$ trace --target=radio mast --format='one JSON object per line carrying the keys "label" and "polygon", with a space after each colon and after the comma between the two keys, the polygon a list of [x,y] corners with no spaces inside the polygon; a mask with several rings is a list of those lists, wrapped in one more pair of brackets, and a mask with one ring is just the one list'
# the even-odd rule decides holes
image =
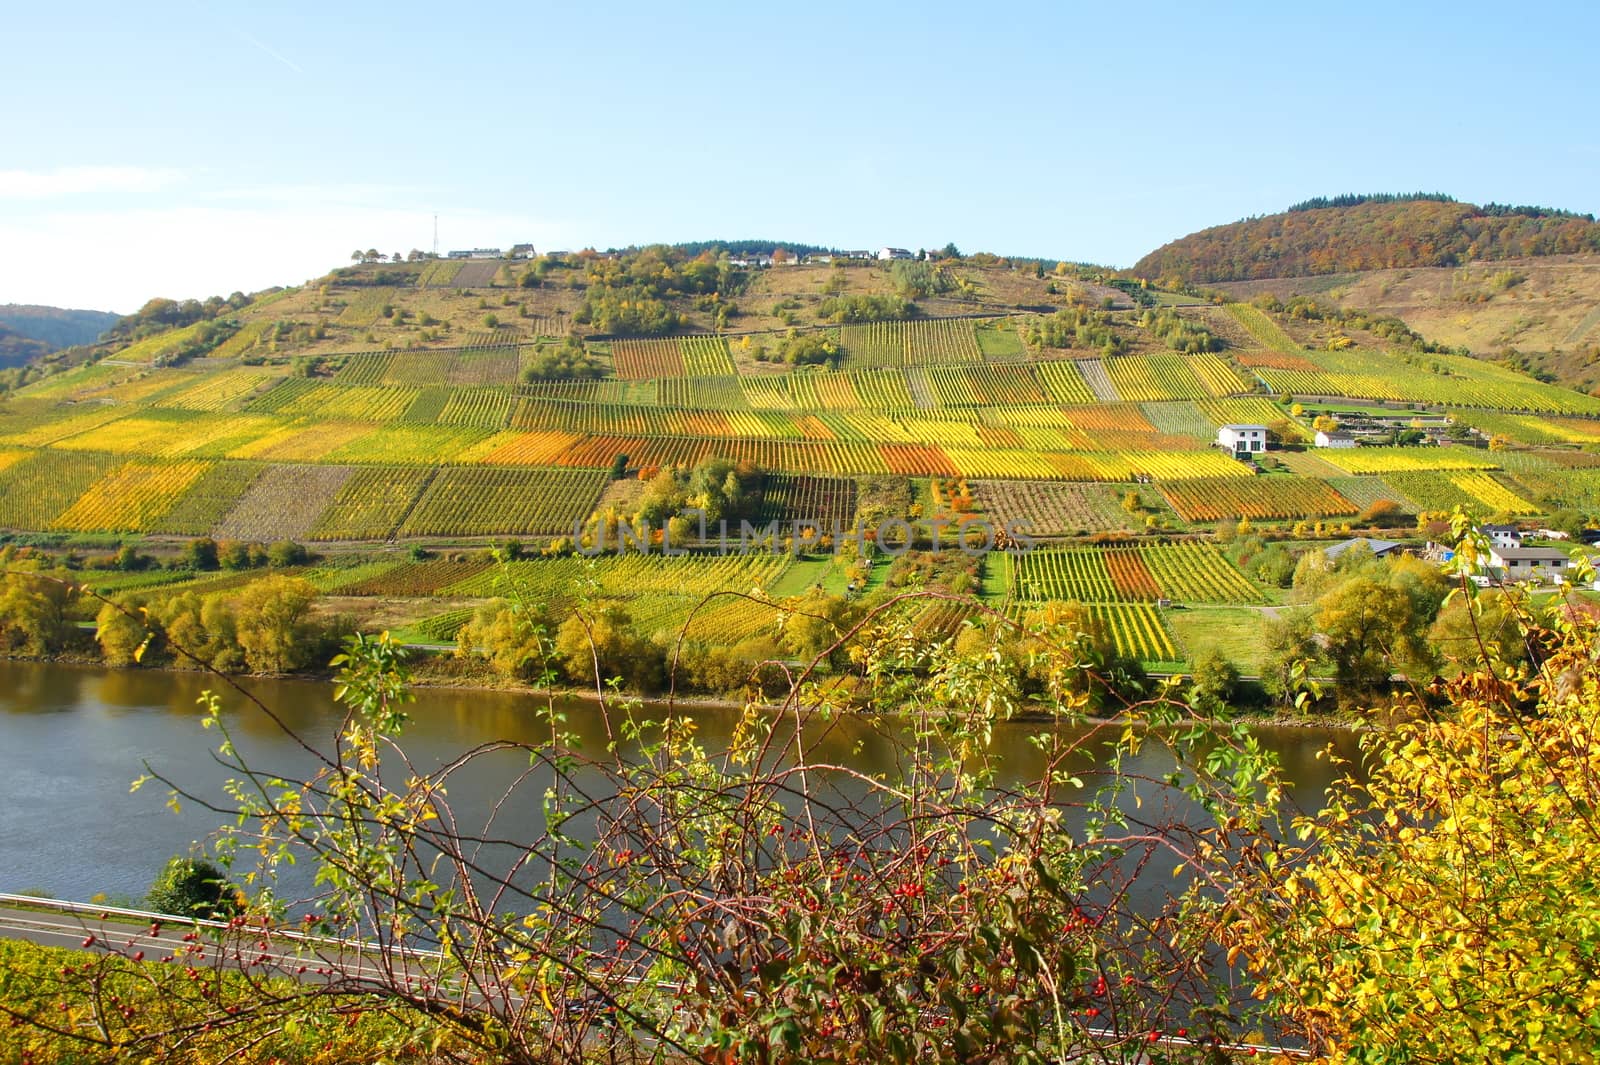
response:
{"label": "radio mast", "polygon": [[433,216],[433,238],[432,253],[434,258],[437,258],[438,252],[438,217],[436,213]]}

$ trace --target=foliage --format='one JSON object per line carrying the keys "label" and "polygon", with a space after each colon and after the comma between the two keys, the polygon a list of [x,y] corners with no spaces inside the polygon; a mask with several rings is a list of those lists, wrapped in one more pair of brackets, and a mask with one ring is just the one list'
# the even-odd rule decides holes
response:
{"label": "foliage", "polygon": [[1372,197],[1351,204],[1292,211],[1210,228],[1169,243],[1142,258],[1132,270],[1139,277],[1190,282],[1209,282],[1312,275],[1400,267],[1454,266],[1469,262],[1600,250],[1600,225],[1587,217],[1563,213],[1518,213],[1498,208],[1491,210],[1429,196],[1385,202]]}
{"label": "foliage", "polygon": [[1146,310],[1140,318],[1140,325],[1164,340],[1171,349],[1189,354],[1220,351],[1223,347],[1223,342],[1200,322],[1183,317],[1170,307],[1152,310]]}
{"label": "foliage", "polygon": [[953,287],[948,273],[944,268],[925,262],[899,260],[892,263],[889,274],[899,296],[914,300],[941,294]]}
{"label": "foliage", "polygon": [[1248,866],[1231,886],[1232,942],[1257,977],[1257,989],[1327,1062],[1387,1063],[1584,1061],[1592,1058],[1598,1009],[1596,959],[1600,954],[1600,847],[1593,814],[1600,801],[1600,676],[1592,652],[1596,631],[1586,614],[1561,618],[1554,632],[1528,634],[1533,643],[1553,636],[1561,650],[1532,675],[1506,671],[1509,664],[1481,655],[1449,690],[1439,712],[1418,707],[1416,720],[1366,734],[1362,746],[1366,775],[1351,767],[1321,812],[1294,820],[1293,835]]}
{"label": "foliage", "polygon": [[819,314],[823,320],[835,323],[861,323],[905,319],[913,316],[919,311],[914,303],[902,297],[883,295],[854,295],[846,297],[831,297],[823,300],[819,308]]}
{"label": "foliage", "polygon": [[521,378],[524,382],[531,383],[540,381],[596,379],[604,375],[604,368],[576,338],[568,337],[558,342],[542,341],[535,344],[524,360]]}
{"label": "foliage", "polygon": [[[1103,640],[1078,629],[1070,611],[1041,613],[1036,627],[993,632],[1045,696],[1053,724],[1039,733],[1043,769],[1036,780],[998,785],[990,738],[998,724],[1018,711],[1015,678],[989,655],[959,656],[893,620],[910,599],[861,618],[846,642],[865,703],[901,712],[906,730],[878,740],[898,744],[901,772],[878,782],[808,754],[810,729],[791,736],[752,704],[725,752],[704,748],[690,718],[665,718],[605,698],[612,747],[589,754],[576,748],[554,703],[539,711],[551,726],[548,743],[495,743],[434,770],[405,767],[392,705],[407,687],[403,656],[386,639],[348,642],[338,680],[349,713],[335,752],[318,769],[284,776],[243,762],[216,699],[208,699],[207,727],[221,731],[219,757],[236,775],[229,802],[241,811],[214,846],[224,868],[255,886],[250,914],[206,941],[208,957],[251,959],[246,986],[197,995],[182,965],[159,966],[150,980],[225,1033],[324,1029],[328,1018],[357,1007],[413,1017],[409,1042],[517,1064],[579,1057],[774,1061],[1043,1062],[1086,1053],[1097,1062],[1141,1058],[1155,1041],[1190,1036],[1231,1040],[1253,1028],[1248,1001],[1233,1002],[1213,979],[1194,903],[1163,891],[1165,856],[1185,832],[1129,823],[1129,776],[1112,771],[1095,784],[1071,776]],[[508,752],[527,760],[527,769],[480,828],[459,819],[449,800],[455,775],[485,772]],[[195,1024],[195,1014],[151,1012],[140,999],[139,1023],[97,1030],[89,1044],[159,1056]],[[1211,769],[1254,781],[1263,768],[1240,733],[1205,741]],[[841,708],[824,689],[789,684],[776,698],[824,731]],[[493,843],[500,806],[542,808],[512,855]],[[297,903],[276,893],[276,873],[291,858],[316,868],[316,895]],[[1161,699],[1142,707],[1186,751],[1202,734],[1181,721],[1182,709]],[[141,971],[113,949],[66,973],[64,990],[79,980]],[[591,661],[609,659],[613,618],[588,616]],[[337,930],[367,939],[365,963],[358,974],[338,946]],[[297,941],[268,929],[304,912],[311,934]],[[21,1017],[36,1025],[56,1016],[49,1003],[21,1002]],[[1129,758],[1144,740],[1135,728],[1113,742]],[[318,965],[318,980],[281,982],[307,961]],[[563,631],[564,651],[581,656],[581,641]],[[279,951],[265,954],[256,940],[272,936]],[[175,801],[197,801],[171,780]]]}
{"label": "foliage", "polygon": [[1036,321],[1026,331],[1028,342],[1036,347],[1064,348],[1077,347],[1101,350],[1101,354],[1110,355],[1119,353],[1126,348],[1126,338],[1113,327],[1114,320],[1110,314],[1092,311],[1079,307],[1068,307]]}
{"label": "foliage", "polygon": [[62,650],[72,642],[75,632],[67,611],[75,596],[74,588],[64,577],[20,572],[6,572],[0,579],[0,652],[42,656]]}
{"label": "foliage", "polygon": [[229,883],[223,870],[209,860],[179,856],[174,856],[154,880],[146,898],[146,903],[153,912],[182,917],[209,919],[224,919],[239,913],[242,908],[238,889]]}

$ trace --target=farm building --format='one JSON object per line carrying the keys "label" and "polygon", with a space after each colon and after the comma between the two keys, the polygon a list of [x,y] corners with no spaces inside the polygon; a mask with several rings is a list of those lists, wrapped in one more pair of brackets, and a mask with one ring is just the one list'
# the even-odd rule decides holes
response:
{"label": "farm building", "polygon": [[1488,559],[1490,571],[1506,580],[1547,579],[1559,583],[1572,566],[1572,559],[1565,551],[1554,548],[1530,547],[1504,547],[1496,546],[1491,548]]}
{"label": "farm building", "polygon": [[501,249],[479,248],[467,250],[453,250],[448,253],[448,258],[454,260],[477,259],[497,259],[501,257]]}
{"label": "farm building", "polygon": [[913,253],[906,249],[889,247],[883,247],[877,254],[878,261],[905,260],[910,260],[914,258]]}
{"label": "farm building", "polygon": [[1485,524],[1482,528],[1483,533],[1490,541],[1495,548],[1517,548],[1522,546],[1523,541],[1521,531],[1514,525]]}
{"label": "farm building", "polygon": [[1375,557],[1383,557],[1396,552],[1406,553],[1405,545],[1399,542],[1372,538],[1354,538],[1330,546],[1323,551],[1324,556],[1331,562],[1337,560],[1346,552],[1358,547],[1364,547]]}
{"label": "farm building", "polygon": [[1353,433],[1337,430],[1330,431],[1318,431],[1314,437],[1315,446],[1319,448],[1332,448],[1336,449],[1353,448],[1357,446],[1357,441]]}
{"label": "farm building", "polygon": [[1215,445],[1238,457],[1264,452],[1267,444],[1267,430],[1264,425],[1254,424],[1229,424],[1219,427]]}

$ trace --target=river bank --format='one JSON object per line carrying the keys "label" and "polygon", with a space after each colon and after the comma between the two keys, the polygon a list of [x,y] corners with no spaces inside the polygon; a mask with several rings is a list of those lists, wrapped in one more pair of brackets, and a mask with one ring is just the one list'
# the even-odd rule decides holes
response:
{"label": "river bank", "polygon": [[[491,693],[529,699],[588,702],[598,705],[628,701],[672,710],[742,712],[750,705],[748,700],[727,695],[665,691],[657,693],[602,693],[596,689],[569,685],[538,687],[496,674],[486,663],[449,659],[442,650],[414,650],[410,664],[413,689],[466,693]],[[186,669],[173,665],[115,665],[96,655],[67,653],[47,656],[2,655],[0,662],[116,671],[130,673],[212,678],[221,682],[276,681],[331,684],[336,676],[332,670],[304,671],[289,674],[212,672],[200,669]],[[1217,724],[1243,723],[1254,729],[1318,730],[1333,733],[1359,733],[1375,727],[1369,718],[1336,713],[1308,717],[1236,707],[1234,714],[1205,719]],[[1010,717],[1013,722],[1043,724],[1056,717],[1037,703]],[[1124,715],[1092,714],[1076,719],[1087,725],[1101,726],[1125,723]],[[758,708],[775,712],[786,709],[782,702],[758,702]],[[1152,674],[1149,680],[1160,681],[1165,675]],[[879,716],[874,712],[862,711],[862,716]]]}

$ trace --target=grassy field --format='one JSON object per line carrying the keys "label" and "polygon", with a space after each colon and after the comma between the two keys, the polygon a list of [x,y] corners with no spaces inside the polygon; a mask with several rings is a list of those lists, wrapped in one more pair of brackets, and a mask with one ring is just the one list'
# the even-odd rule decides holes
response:
{"label": "grassy field", "polygon": [[1185,660],[1190,661],[1208,652],[1220,653],[1235,663],[1245,675],[1257,674],[1260,665],[1262,636],[1267,616],[1266,610],[1225,606],[1195,606],[1167,611],[1167,619],[1184,653]]}

